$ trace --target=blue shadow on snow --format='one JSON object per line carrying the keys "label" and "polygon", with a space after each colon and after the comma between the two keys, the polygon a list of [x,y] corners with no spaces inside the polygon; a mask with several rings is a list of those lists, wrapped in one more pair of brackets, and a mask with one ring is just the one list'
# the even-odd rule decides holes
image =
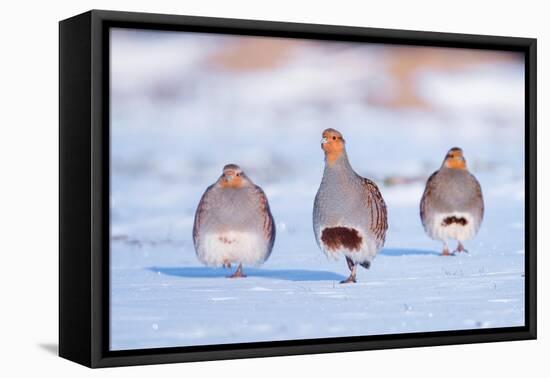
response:
{"label": "blue shadow on snow", "polygon": [[[300,269],[271,269],[249,268],[244,267],[244,273],[249,277],[258,277],[276,279],[291,281],[339,281],[345,279],[346,277],[338,273],[327,271],[308,270]],[[167,275],[190,278],[224,278],[231,274],[235,269],[235,267],[231,269],[200,267],[151,267],[147,270]]]}
{"label": "blue shadow on snow", "polygon": [[440,252],[429,250],[406,249],[396,248],[383,248],[379,253],[380,255],[387,256],[416,256],[420,255],[429,256],[429,255],[434,256],[439,256]]}

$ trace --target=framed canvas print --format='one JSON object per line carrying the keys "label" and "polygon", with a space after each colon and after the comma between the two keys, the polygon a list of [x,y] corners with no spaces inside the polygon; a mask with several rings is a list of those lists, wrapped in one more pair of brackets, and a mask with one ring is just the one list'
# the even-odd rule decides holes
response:
{"label": "framed canvas print", "polygon": [[60,356],[91,367],[99,367],[529,339],[536,338],[536,43],[534,39],[103,11],[92,11],[60,21]]}

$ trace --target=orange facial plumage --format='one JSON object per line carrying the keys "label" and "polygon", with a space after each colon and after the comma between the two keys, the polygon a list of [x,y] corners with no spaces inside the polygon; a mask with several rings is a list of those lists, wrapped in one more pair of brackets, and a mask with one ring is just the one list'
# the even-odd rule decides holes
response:
{"label": "orange facial plumage", "polygon": [[340,157],[345,149],[345,141],[341,133],[336,130],[330,128],[325,130],[324,130],[322,134],[321,147],[325,153],[325,157],[328,164],[331,165]]}
{"label": "orange facial plumage", "polygon": [[245,184],[242,170],[237,165],[233,164],[229,164],[224,167],[222,175],[219,180],[221,188],[241,188]]}
{"label": "orange facial plumage", "polygon": [[445,167],[453,169],[460,169],[464,170],[467,169],[466,161],[463,155],[462,149],[458,148],[459,147],[455,147],[450,149],[445,158],[443,164]]}

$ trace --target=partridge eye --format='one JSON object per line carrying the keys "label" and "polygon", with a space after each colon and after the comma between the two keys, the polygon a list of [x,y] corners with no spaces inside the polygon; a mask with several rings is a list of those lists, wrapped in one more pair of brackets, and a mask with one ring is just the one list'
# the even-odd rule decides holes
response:
{"label": "partridge eye", "polygon": [[336,136],[333,136],[332,139],[335,140],[337,139]]}

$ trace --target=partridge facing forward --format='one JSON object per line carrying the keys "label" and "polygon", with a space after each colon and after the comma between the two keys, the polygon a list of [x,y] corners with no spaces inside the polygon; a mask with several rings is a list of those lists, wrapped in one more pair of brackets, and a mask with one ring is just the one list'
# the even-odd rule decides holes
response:
{"label": "partridge facing forward", "polygon": [[449,150],[439,170],[435,172],[429,177],[420,205],[420,215],[425,231],[432,239],[439,240],[444,243],[442,255],[449,255],[448,240],[457,240],[458,244],[453,254],[457,252],[467,252],[462,243],[463,241],[471,239],[477,234],[482,222],[484,211],[483,197],[480,185],[476,178],[468,171],[463,153],[460,148],[455,147]]}
{"label": "partridge facing forward", "polygon": [[207,266],[216,266],[231,267],[231,263],[239,263],[238,268],[231,277],[245,277],[241,264],[258,265],[266,261],[270,255],[273,247],[276,233],[275,226],[266,195],[261,188],[253,183],[237,165],[229,164],[223,168],[223,173],[215,183],[207,188],[200,201],[196,211],[193,230],[193,239],[196,253],[199,260]]}
{"label": "partridge facing forward", "polygon": [[376,184],[370,180],[359,176],[351,167],[345,149],[345,141],[341,133],[333,129],[326,129],[322,135],[321,147],[325,154],[325,165],[323,177],[314,202],[313,217],[313,225],[315,237],[320,248],[329,258],[337,258],[341,255],[345,256],[348,267],[351,272],[349,277],[340,283],[356,282],[356,270],[358,264],[368,269],[373,259],[384,244],[386,232],[388,227],[386,205]]}

